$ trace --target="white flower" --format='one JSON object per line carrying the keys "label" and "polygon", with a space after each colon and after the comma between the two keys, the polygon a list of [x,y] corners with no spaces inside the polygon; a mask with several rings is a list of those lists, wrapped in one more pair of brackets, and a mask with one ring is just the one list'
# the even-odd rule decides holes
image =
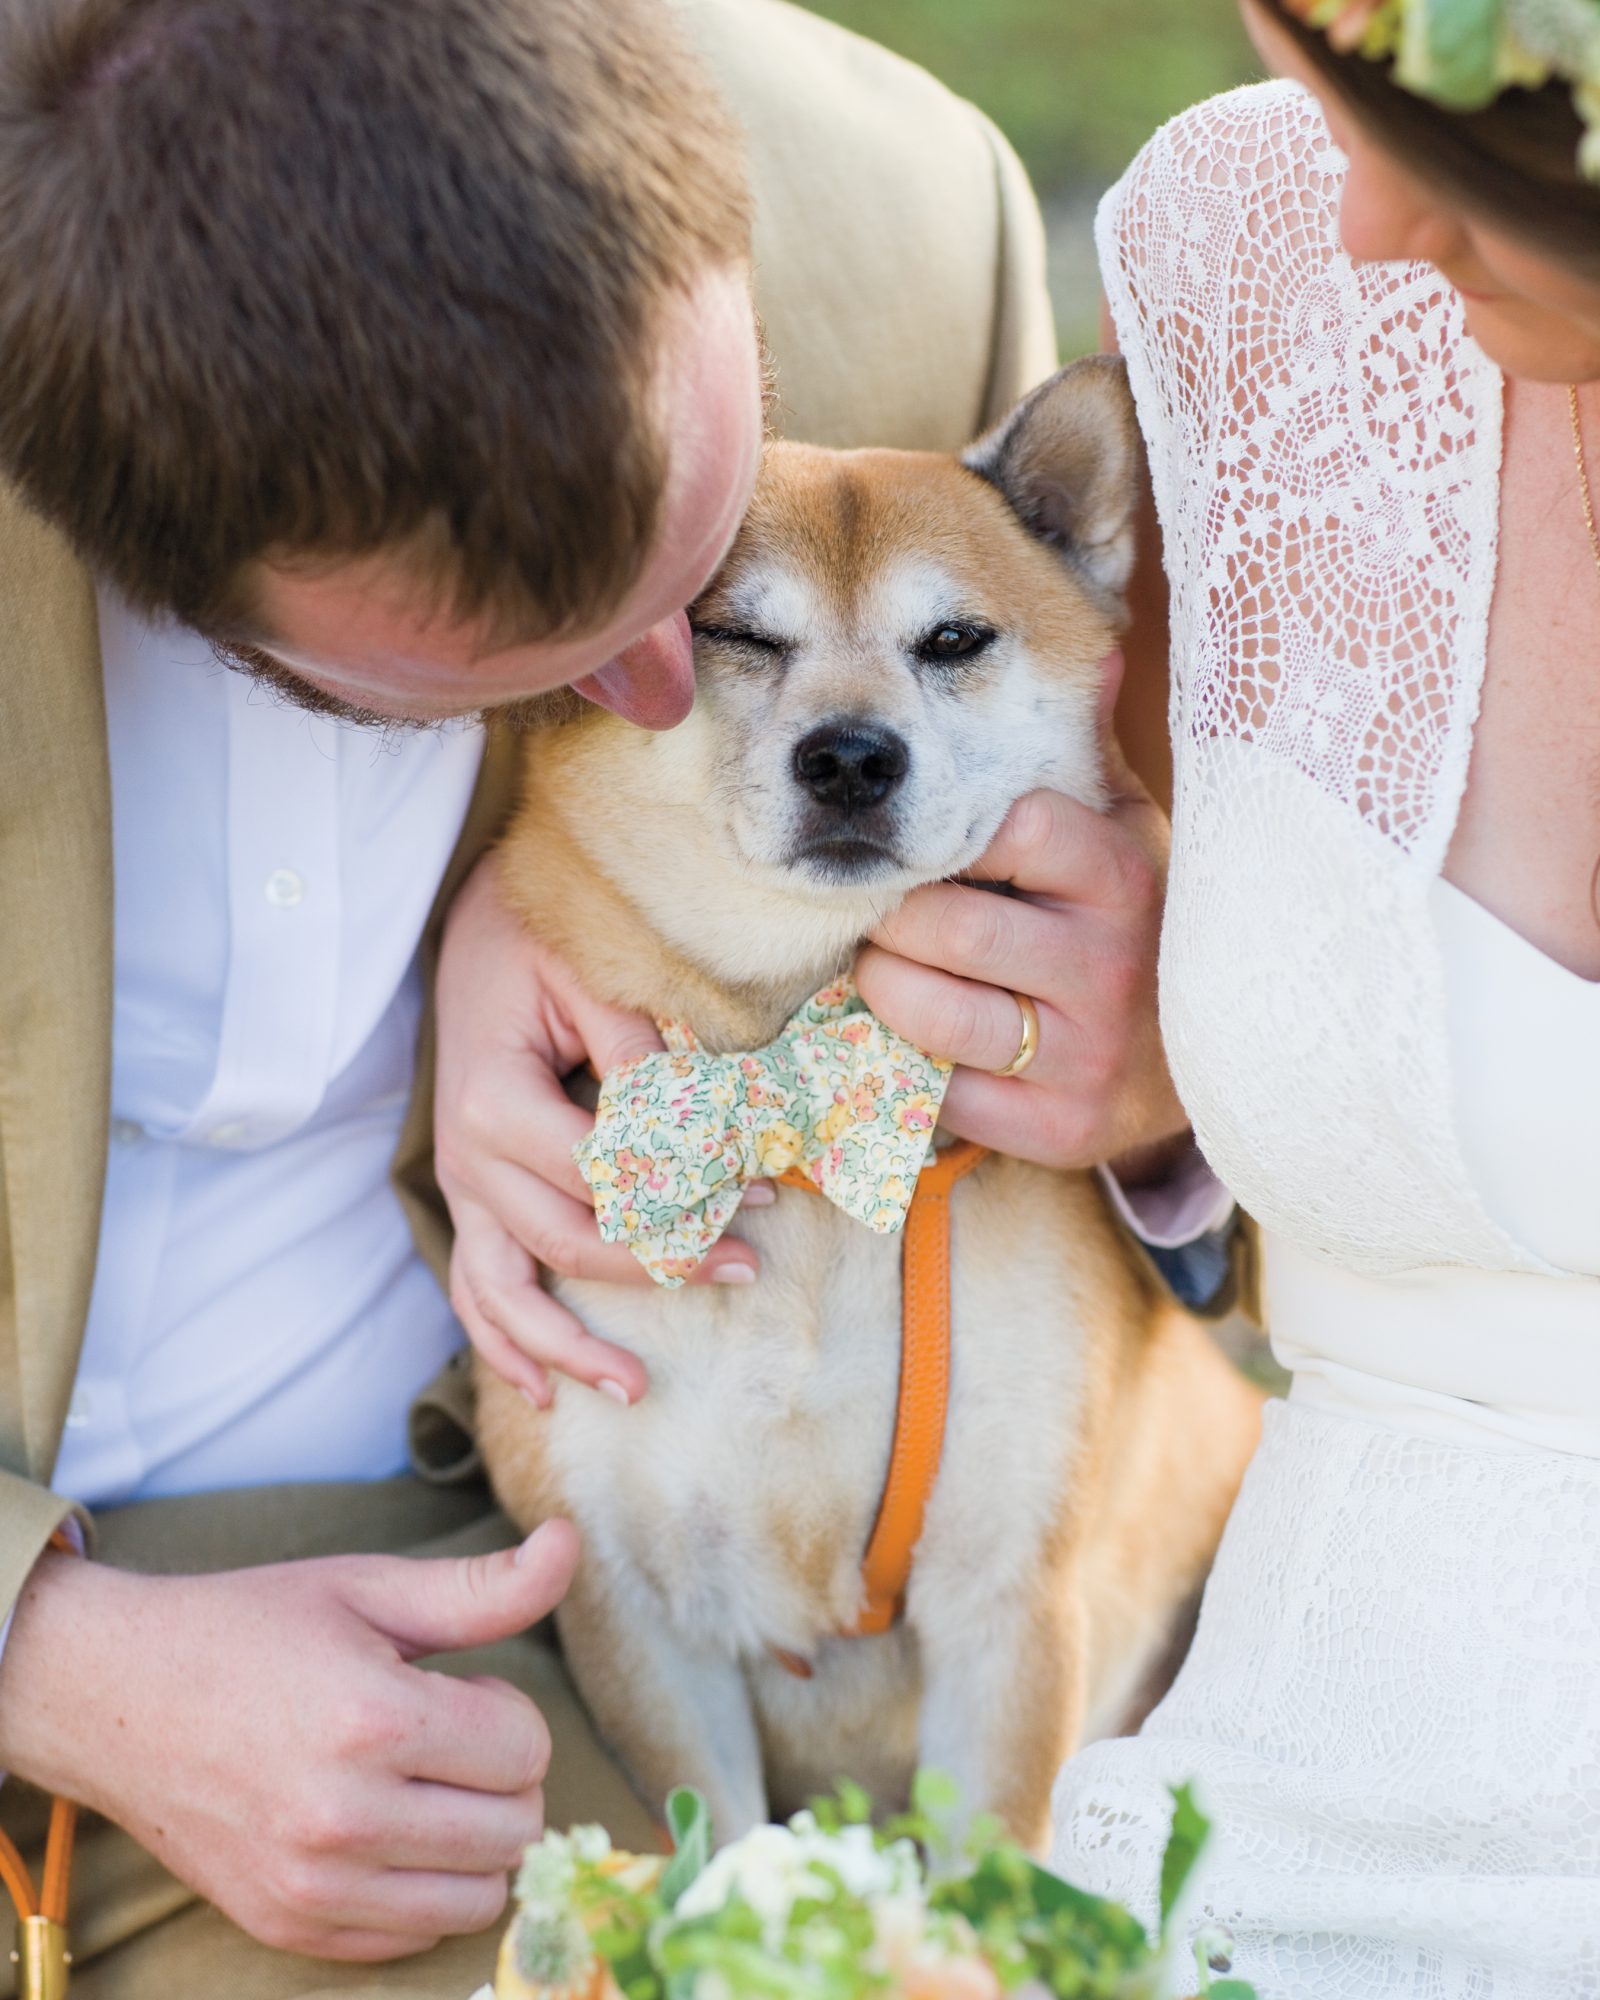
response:
{"label": "white flower", "polygon": [[832,1872],[851,1896],[870,1902],[896,1897],[923,1897],[915,1849],[905,1840],[880,1850],[868,1826],[847,1826],[834,1835],[822,1832],[809,1812],[798,1814],[788,1827],[763,1825],[715,1855],[679,1900],[673,1918],[682,1920],[715,1914],[736,1897],[758,1915],[768,1947],[775,1948],[785,1936],[794,1906],[804,1899],[826,1899],[833,1891]]}
{"label": "white flower", "polygon": [[547,1832],[539,1842],[526,1850],[515,1884],[516,1896],[523,1909],[535,1922],[560,1918],[566,1913],[577,1870],[573,1840],[558,1832]]}
{"label": "white flower", "polygon": [[612,1843],[605,1829],[599,1825],[583,1824],[572,1826],[567,1836],[573,1854],[578,1862],[591,1865],[605,1860],[612,1851]]}
{"label": "white flower", "polygon": [[533,1986],[563,1986],[574,1982],[592,1966],[595,1952],[583,1924],[576,1915],[569,1912],[532,1915],[525,1908],[515,1920],[511,1933],[514,1962],[519,1973]]}

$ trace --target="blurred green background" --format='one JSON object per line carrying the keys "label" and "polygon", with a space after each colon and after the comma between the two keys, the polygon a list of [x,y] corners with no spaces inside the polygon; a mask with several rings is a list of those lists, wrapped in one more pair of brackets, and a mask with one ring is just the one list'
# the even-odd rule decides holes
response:
{"label": "blurred green background", "polygon": [[1235,0],[807,0],[814,10],[915,60],[988,112],[1016,145],[1038,188],[1050,235],[1052,283],[1064,357],[1096,346],[1097,290],[1091,232],[1094,204],[1144,140],[1168,117],[1189,104],[1260,74],[1240,24]]}

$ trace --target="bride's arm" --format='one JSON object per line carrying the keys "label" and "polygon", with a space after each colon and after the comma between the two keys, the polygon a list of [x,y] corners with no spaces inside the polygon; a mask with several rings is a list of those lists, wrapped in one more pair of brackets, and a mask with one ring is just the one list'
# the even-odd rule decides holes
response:
{"label": "bride's arm", "polygon": [[[1157,1262],[1162,1277],[1186,1303],[1210,1311],[1233,1305],[1242,1295],[1240,1244],[1231,1239],[1235,1204],[1201,1157],[1189,1130],[1128,1153],[1101,1167],[1107,1190],[1123,1222]],[[1173,759],[1169,714],[1170,678],[1168,593],[1161,530],[1148,481],[1137,516],[1135,569],[1128,590],[1129,623],[1123,636],[1124,674],[1113,714],[1113,730],[1125,760],[1169,819],[1173,794]],[[1108,306],[1102,300],[1100,319],[1102,352],[1120,351]]]}

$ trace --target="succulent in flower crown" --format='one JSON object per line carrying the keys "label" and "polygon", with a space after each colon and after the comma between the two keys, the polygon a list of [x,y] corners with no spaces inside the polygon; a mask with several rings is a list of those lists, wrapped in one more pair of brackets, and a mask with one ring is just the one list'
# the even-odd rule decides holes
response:
{"label": "succulent in flower crown", "polygon": [[1211,1973],[1227,1970],[1229,1942],[1213,1927],[1198,1933],[1191,1951],[1178,1952],[1172,1935],[1179,1896],[1206,1838],[1207,1824],[1186,1791],[1179,1790],[1160,1882],[1161,1935],[1151,1939],[1131,1913],[1050,1876],[988,1822],[962,1827],[952,1786],[924,1773],[912,1811],[882,1829],[870,1825],[867,1797],[850,1785],[782,1826],[763,1826],[713,1855],[705,1801],[683,1789],[668,1804],[676,1851],[671,1858],[620,1853],[598,1827],[550,1834],[528,1852],[516,1885],[517,1910],[502,1946],[492,2000],[1007,2000],[1156,2000],[1197,1989],[1211,2000],[1256,2000],[1249,1985]]}
{"label": "succulent in flower crown", "polygon": [[1282,0],[1288,12],[1327,33],[1335,48],[1393,64],[1393,78],[1401,87],[1453,111],[1481,110],[1510,87],[1536,89],[1555,79],[1568,84],[1585,128],[1578,155],[1579,170],[1590,180],[1600,180],[1600,0]]}

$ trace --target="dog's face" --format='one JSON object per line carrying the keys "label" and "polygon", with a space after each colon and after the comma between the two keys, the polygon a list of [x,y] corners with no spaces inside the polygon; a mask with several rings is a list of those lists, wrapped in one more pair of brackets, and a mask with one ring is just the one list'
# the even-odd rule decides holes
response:
{"label": "dog's face", "polygon": [[914,886],[958,872],[981,854],[1014,800],[1045,785],[1101,803],[1097,669],[1120,620],[1138,478],[1136,431],[1120,364],[1099,359],[1062,371],[960,460],[922,453],[770,446],[750,511],[725,567],[693,610],[699,695],[685,734],[697,740],[709,813],[748,874],[806,900],[892,901]]}

